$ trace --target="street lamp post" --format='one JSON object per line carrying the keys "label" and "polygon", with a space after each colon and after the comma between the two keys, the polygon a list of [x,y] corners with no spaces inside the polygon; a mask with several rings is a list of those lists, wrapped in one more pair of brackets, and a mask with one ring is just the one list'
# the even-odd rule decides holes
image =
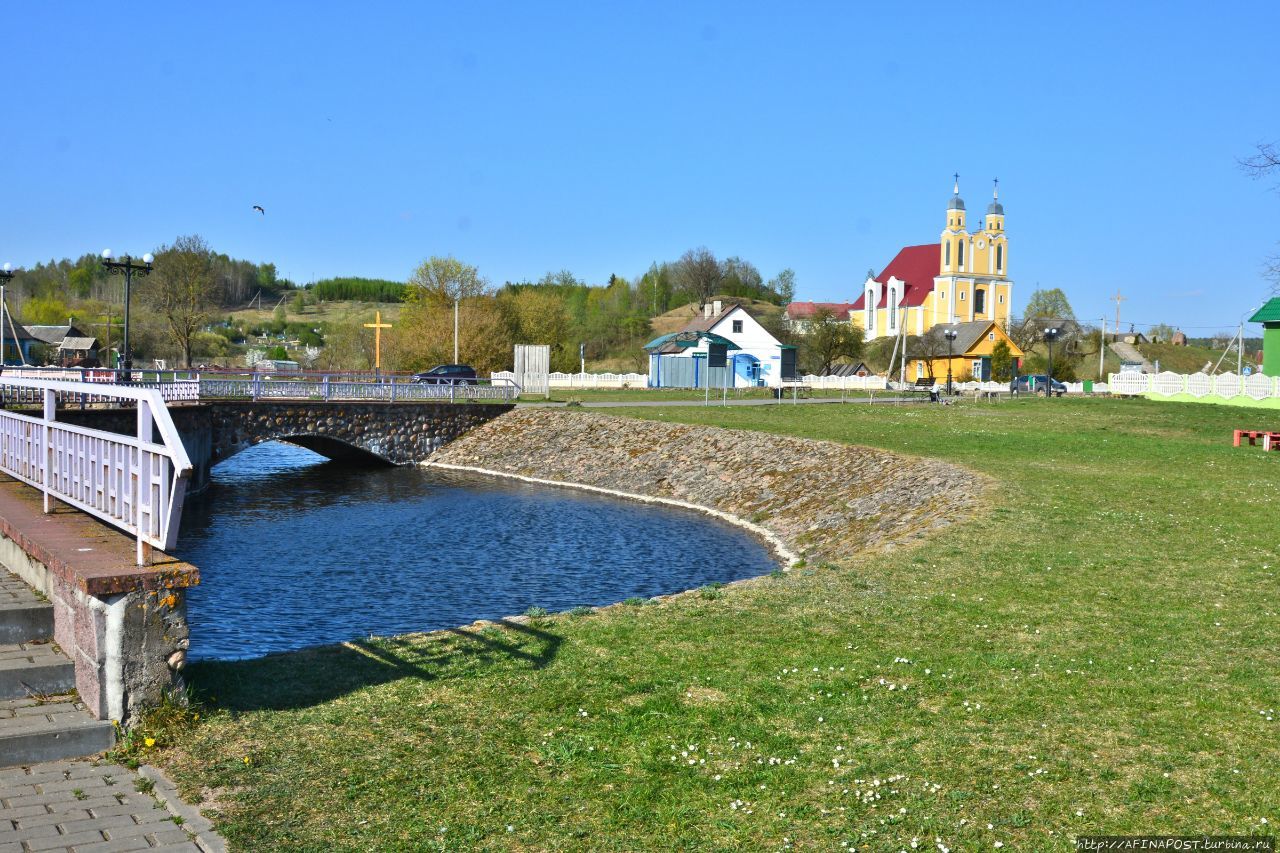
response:
{"label": "street lamp post", "polygon": [[952,329],[944,330],[944,335],[948,341],[948,361],[947,384],[947,392],[949,397],[952,393],[952,367],[953,343],[957,336],[956,330]]}
{"label": "street lamp post", "polygon": [[1058,336],[1060,330],[1057,327],[1045,329],[1044,335],[1048,346],[1048,371],[1046,385],[1046,398],[1053,396],[1052,356],[1053,352],[1053,342]]}
{"label": "street lamp post", "polygon": [[[0,270],[0,366],[4,365],[4,348],[5,340],[4,321],[6,316],[7,304],[4,299],[4,288],[11,281],[15,274],[10,263],[6,262]],[[21,342],[15,339],[15,346],[20,349]]]}
{"label": "street lamp post", "polygon": [[120,375],[121,381],[128,382],[131,378],[132,359],[130,345],[130,299],[132,279],[134,273],[144,277],[153,270],[154,256],[149,253],[142,255],[141,264],[126,253],[120,260],[112,260],[112,251],[106,248],[101,254],[104,266],[110,274],[122,274],[125,280],[124,299],[123,336],[120,365],[121,371]]}

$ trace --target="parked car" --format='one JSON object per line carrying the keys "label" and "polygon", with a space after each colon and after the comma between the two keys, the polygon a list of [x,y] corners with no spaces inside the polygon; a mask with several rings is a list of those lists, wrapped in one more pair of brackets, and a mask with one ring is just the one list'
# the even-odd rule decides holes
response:
{"label": "parked car", "polygon": [[418,373],[413,376],[413,381],[424,384],[445,385],[475,385],[479,383],[475,369],[469,365],[455,364],[437,366],[428,371]]}
{"label": "parked car", "polygon": [[[1050,382],[1048,375],[1041,374],[1037,375],[1018,376],[1012,381],[1010,390],[1016,394],[1029,393],[1034,384],[1034,393],[1043,396],[1047,395]],[[1051,383],[1053,395],[1061,397],[1067,390],[1064,384],[1055,379]]]}

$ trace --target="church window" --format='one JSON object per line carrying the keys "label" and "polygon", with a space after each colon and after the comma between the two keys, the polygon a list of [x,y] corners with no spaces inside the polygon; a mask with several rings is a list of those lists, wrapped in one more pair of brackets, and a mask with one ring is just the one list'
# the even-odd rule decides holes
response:
{"label": "church window", "polygon": [[959,294],[959,300],[964,302],[965,298],[965,293],[966,292],[962,291]]}
{"label": "church window", "polygon": [[890,310],[889,315],[889,329],[896,329],[896,317],[897,313],[896,308],[896,293],[894,289],[890,289],[889,296],[888,306]]}
{"label": "church window", "polygon": [[1004,298],[1004,294],[1002,293],[998,295],[998,302],[999,304],[1003,304],[1005,300]]}
{"label": "church window", "polygon": [[975,293],[974,307],[975,313],[983,313],[985,309],[985,295],[986,291],[982,289],[977,289]]}
{"label": "church window", "polygon": [[946,243],[944,246],[944,266],[949,267],[950,265],[950,243]]}
{"label": "church window", "polygon": [[1002,271],[1003,265],[1003,246],[998,245],[996,249],[996,263],[997,271]]}
{"label": "church window", "polygon": [[957,243],[957,263],[962,269],[964,265],[964,244],[962,241]]}

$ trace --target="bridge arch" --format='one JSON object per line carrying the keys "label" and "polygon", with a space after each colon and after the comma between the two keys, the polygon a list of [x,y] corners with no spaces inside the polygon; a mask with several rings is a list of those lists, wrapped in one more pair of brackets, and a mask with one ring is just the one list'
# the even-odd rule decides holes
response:
{"label": "bridge arch", "polygon": [[210,464],[216,464],[247,448],[267,441],[278,440],[296,444],[332,459],[359,460],[395,465],[419,463],[453,438],[511,409],[510,405],[459,403],[416,403],[260,402],[221,402],[210,404]]}

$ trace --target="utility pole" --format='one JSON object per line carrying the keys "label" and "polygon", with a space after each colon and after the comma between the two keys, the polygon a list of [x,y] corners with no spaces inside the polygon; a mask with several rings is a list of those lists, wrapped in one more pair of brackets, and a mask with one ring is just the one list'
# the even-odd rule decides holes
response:
{"label": "utility pole", "polygon": [[1099,361],[1098,378],[1100,382],[1103,379],[1104,363],[1106,344],[1105,338],[1106,334],[1106,317],[1101,317],[1101,331],[1099,357]]}
{"label": "utility pole", "polygon": [[1243,361],[1243,323],[1240,323],[1238,331],[1237,344],[1237,376],[1242,375]]}

